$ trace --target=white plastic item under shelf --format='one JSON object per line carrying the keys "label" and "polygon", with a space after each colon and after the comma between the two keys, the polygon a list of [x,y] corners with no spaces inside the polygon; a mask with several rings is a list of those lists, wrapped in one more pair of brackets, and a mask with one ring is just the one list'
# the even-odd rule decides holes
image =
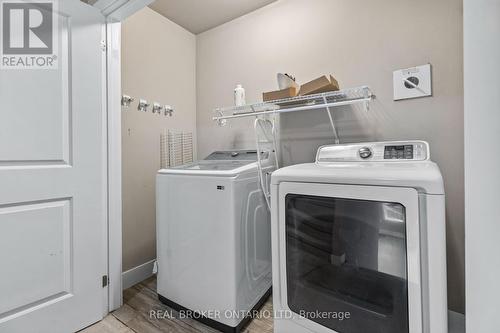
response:
{"label": "white plastic item under shelf", "polygon": [[368,110],[369,102],[376,97],[372,92],[369,87],[365,86],[330,92],[304,96],[300,96],[289,98],[251,104],[240,106],[216,108],[213,120],[218,122],[220,125],[224,125],[227,119],[246,117],[252,117],[269,114],[303,111],[325,108],[332,108],[337,106],[350,105],[364,103],[366,110]]}

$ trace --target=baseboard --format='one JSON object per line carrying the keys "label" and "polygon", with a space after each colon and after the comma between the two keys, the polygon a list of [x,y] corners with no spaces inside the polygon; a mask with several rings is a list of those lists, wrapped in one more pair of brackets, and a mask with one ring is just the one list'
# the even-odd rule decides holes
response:
{"label": "baseboard", "polygon": [[140,282],[152,276],[153,274],[153,270],[154,262],[157,260],[154,259],[145,263],[135,267],[122,273],[122,286],[123,290],[127,289]]}

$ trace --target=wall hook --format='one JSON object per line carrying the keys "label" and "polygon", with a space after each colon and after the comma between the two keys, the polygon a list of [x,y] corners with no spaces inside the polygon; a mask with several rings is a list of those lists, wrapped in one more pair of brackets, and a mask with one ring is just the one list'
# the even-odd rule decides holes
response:
{"label": "wall hook", "polygon": [[163,109],[164,111],[164,115],[167,116],[167,115],[171,117],[173,115],[174,109],[169,105],[165,105]]}
{"label": "wall hook", "polygon": [[152,112],[155,113],[159,114],[159,115],[161,114],[163,110],[163,105],[162,107],[159,103],[155,102],[154,101],[153,106]]}
{"label": "wall hook", "polygon": [[150,105],[146,100],[142,99],[140,99],[138,106],[138,110],[140,111],[147,112],[147,110]]}
{"label": "wall hook", "polygon": [[134,98],[131,97],[127,95],[123,95],[121,101],[121,105],[126,108],[129,108],[131,103],[134,101]]}

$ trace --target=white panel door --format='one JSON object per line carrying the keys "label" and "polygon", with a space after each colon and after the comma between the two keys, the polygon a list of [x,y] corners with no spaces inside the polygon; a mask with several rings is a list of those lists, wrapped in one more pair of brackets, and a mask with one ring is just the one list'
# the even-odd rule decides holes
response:
{"label": "white panel door", "polygon": [[74,332],[101,319],[106,300],[101,278],[107,270],[106,239],[106,209],[105,118],[103,84],[105,54],[101,45],[104,29],[104,19],[99,10],[76,0],[59,0],[56,12],[59,26],[56,43],[59,63],[57,69],[0,69],[0,333],[51,332]]}

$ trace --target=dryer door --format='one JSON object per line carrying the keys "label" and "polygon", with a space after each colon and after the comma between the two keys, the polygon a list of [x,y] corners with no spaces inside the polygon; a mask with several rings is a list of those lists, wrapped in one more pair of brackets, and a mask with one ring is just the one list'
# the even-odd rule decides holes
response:
{"label": "dryer door", "polygon": [[282,183],[279,187],[279,254],[281,277],[280,286],[282,306],[301,316],[292,319],[316,332],[364,333],[369,332],[400,333],[420,333],[422,328],[419,235],[418,194],[416,189],[362,186],[300,183]]}

